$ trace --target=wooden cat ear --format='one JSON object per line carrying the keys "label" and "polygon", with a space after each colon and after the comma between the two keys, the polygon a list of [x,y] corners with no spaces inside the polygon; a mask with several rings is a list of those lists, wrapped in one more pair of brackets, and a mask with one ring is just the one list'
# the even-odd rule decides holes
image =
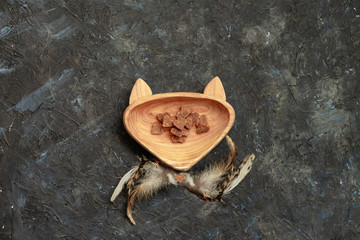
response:
{"label": "wooden cat ear", "polygon": [[214,78],[208,83],[203,92],[203,94],[210,96],[212,96],[222,100],[226,101],[226,96],[224,88],[221,81],[219,77],[215,76],[217,77]]}
{"label": "wooden cat ear", "polygon": [[145,81],[140,78],[138,78],[133,87],[130,96],[129,101],[129,105],[133,103],[137,100],[146,96],[152,95],[152,93],[151,89]]}

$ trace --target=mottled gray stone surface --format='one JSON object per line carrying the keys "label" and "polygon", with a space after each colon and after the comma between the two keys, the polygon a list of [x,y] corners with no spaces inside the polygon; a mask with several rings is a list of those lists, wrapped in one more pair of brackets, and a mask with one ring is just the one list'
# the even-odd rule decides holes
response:
{"label": "mottled gray stone surface", "polygon": [[[1,0],[0,8],[0,239],[360,239],[360,78],[360,2],[355,0],[245,1],[200,1],[90,0],[37,1]],[[253,152],[257,157],[252,171],[232,193],[225,197],[225,204],[204,202],[181,188],[163,189],[151,199],[139,203],[132,209],[137,226],[132,226],[125,215],[126,194],[121,194],[114,205],[109,199],[120,177],[138,162],[136,155],[148,155],[126,132],[122,124],[122,114],[127,106],[131,88],[138,77],[143,78],[155,93],[182,91],[201,92],[209,80],[217,75],[222,79],[228,101],[236,110],[236,121],[229,133],[239,148],[239,161],[247,154]],[[224,141],[194,168],[201,169],[209,162],[221,159],[229,150]]]}

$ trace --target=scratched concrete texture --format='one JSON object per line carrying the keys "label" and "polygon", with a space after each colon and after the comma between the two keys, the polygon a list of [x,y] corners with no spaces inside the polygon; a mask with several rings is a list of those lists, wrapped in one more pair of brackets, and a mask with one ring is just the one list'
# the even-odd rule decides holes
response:
{"label": "scratched concrete texture", "polygon": [[[86,0],[39,1],[1,0],[0,8],[0,239],[360,239],[360,78],[360,2],[356,0],[304,0],[290,1],[270,0],[238,1],[184,0],[172,1],[142,0]],[[138,163],[137,156],[152,157],[127,134],[122,123],[122,114],[127,106],[131,89],[136,79],[140,77],[148,83],[154,93],[182,91],[202,92],[207,83],[216,75],[222,79],[228,101],[236,111],[236,121],[229,133],[239,148],[238,162],[248,153],[256,153],[253,169],[240,185],[224,198],[225,204],[204,202],[182,188],[172,187],[160,191],[151,198],[138,202],[132,210],[137,226],[130,223],[125,214],[126,194],[122,193],[114,204],[109,199],[120,178]],[[196,165],[194,169],[201,169],[212,161],[217,161],[226,156],[229,150],[223,140],[218,146]]]}

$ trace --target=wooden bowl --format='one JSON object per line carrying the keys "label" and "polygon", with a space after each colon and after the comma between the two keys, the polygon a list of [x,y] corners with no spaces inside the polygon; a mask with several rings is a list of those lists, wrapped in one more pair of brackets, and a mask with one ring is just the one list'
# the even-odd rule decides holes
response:
{"label": "wooden bowl", "polygon": [[[225,136],[233,125],[235,118],[235,113],[233,108],[226,100],[225,91],[219,78],[215,77],[205,88],[204,93],[180,92],[157,94],[153,95],[149,86],[141,79],[137,80],[132,90],[128,108],[125,110],[123,118],[124,125],[128,133],[140,144],[164,163],[175,169],[183,171],[190,169],[195,164],[199,161],[219,143]],[[171,139],[171,133],[167,131],[160,135],[152,135],[151,130],[153,123],[157,122],[156,116],[160,113],[168,112],[174,114],[179,111],[180,107],[189,107],[195,112],[206,115],[211,129],[205,133],[197,134],[195,127],[191,128],[189,134],[184,143],[173,143]]]}

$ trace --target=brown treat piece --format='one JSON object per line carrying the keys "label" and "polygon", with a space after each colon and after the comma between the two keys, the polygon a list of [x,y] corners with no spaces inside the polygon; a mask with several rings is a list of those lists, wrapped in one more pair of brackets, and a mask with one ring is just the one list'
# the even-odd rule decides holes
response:
{"label": "brown treat piece", "polygon": [[192,117],[188,116],[190,117],[186,118],[186,121],[185,128],[190,129],[193,125],[193,121]]}
{"label": "brown treat piece", "polygon": [[200,124],[196,129],[196,133],[201,134],[199,133],[204,133],[209,131],[209,125],[207,124]]}
{"label": "brown treat piece", "polygon": [[186,113],[186,118],[192,111],[192,109],[188,107],[181,107],[180,111]]}
{"label": "brown treat piece", "polygon": [[196,123],[196,127],[200,126],[201,125],[207,125],[208,121],[207,123],[207,119],[206,115],[202,115],[197,119]]}
{"label": "brown treat piece", "polygon": [[178,137],[181,137],[182,135],[182,131],[176,128],[176,127],[172,127],[174,128],[171,128],[170,132],[174,135]]}
{"label": "brown treat piece", "polygon": [[193,120],[193,123],[197,123],[196,122],[199,117],[199,113],[195,112],[193,112],[189,115],[188,119],[190,116]]}
{"label": "brown treat piece", "polygon": [[184,128],[186,123],[186,119],[184,118],[180,118],[173,121],[174,126],[178,128],[179,130],[183,130]]}
{"label": "brown treat piece", "polygon": [[176,117],[179,119],[180,118],[184,118],[183,113],[180,111],[176,113]]}
{"label": "brown treat piece", "polygon": [[184,128],[182,131],[181,129],[182,135],[183,136],[187,137],[188,136],[190,131]]}
{"label": "brown treat piece", "polygon": [[173,121],[170,116],[171,115],[164,114],[162,125],[164,127],[172,127],[173,125]]}
{"label": "brown treat piece", "polygon": [[180,111],[177,113],[177,117],[180,118],[184,118],[188,117],[191,112],[192,112],[191,108],[185,107],[181,107]]}
{"label": "brown treat piece", "polygon": [[170,132],[174,135],[178,137],[180,137],[185,136],[185,137],[189,135],[189,130],[188,130],[184,128],[183,130],[180,130],[175,127],[174,127],[172,128],[171,128]]}
{"label": "brown treat piece", "polygon": [[184,143],[185,139],[185,137],[182,137],[172,136],[172,141],[175,143]]}
{"label": "brown treat piece", "polygon": [[164,114],[163,112],[164,116],[167,116],[171,118],[171,114],[169,112],[165,112]]}
{"label": "brown treat piece", "polygon": [[163,122],[164,114],[161,113],[157,115],[157,119],[162,123]]}
{"label": "brown treat piece", "polygon": [[161,124],[157,122],[158,123],[155,123],[153,124],[151,129],[151,133],[155,135],[159,135],[163,133],[164,131],[164,130]]}

